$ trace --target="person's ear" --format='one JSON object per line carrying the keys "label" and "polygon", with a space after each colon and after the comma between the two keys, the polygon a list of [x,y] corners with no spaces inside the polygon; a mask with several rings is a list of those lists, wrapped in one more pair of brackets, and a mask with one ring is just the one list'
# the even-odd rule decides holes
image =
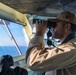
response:
{"label": "person's ear", "polygon": [[65,26],[65,28],[67,31],[71,29],[71,24],[69,23],[68,22]]}

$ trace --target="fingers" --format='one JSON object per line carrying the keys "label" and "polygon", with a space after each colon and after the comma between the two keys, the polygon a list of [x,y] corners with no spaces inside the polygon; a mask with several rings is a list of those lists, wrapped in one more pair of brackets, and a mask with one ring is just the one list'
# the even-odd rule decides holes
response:
{"label": "fingers", "polygon": [[41,21],[36,21],[36,25],[42,25],[47,26],[47,21],[43,20],[39,20]]}
{"label": "fingers", "polygon": [[47,23],[47,21],[45,20],[39,20],[38,22],[38,20],[35,22],[39,24],[40,23]]}
{"label": "fingers", "polygon": [[36,21],[36,28],[40,30],[43,30],[47,28],[47,22],[43,20],[39,21]]}
{"label": "fingers", "polygon": [[42,21],[38,21],[40,22],[36,21],[36,34],[39,35],[43,36],[47,28],[47,22],[43,20]]}

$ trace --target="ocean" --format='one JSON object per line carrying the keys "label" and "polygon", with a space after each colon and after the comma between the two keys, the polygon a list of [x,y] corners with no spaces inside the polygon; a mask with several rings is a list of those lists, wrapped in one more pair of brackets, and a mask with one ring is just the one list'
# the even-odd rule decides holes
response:
{"label": "ocean", "polygon": [[[20,55],[19,54],[15,46],[0,46],[0,56],[4,55],[8,55],[6,54],[14,56]],[[19,46],[20,50],[21,50],[22,54],[25,54],[27,49],[27,46]]]}

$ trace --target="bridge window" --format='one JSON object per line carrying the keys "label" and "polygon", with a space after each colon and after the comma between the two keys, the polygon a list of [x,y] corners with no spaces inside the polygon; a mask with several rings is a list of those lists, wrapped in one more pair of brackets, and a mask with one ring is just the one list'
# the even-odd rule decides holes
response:
{"label": "bridge window", "polygon": [[13,56],[22,55],[20,54],[25,54],[29,41],[28,37],[25,30],[24,29],[22,25],[12,22],[1,19],[0,20],[0,56],[8,54]]}

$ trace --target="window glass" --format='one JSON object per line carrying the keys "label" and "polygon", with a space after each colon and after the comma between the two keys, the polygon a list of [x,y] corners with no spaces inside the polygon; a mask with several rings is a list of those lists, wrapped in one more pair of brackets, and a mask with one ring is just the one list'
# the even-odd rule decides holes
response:
{"label": "window glass", "polygon": [[8,21],[4,20],[1,19],[0,22],[0,56],[10,54],[8,55],[16,56],[21,54],[25,54],[29,41],[28,37],[25,30],[24,30],[22,25]]}

